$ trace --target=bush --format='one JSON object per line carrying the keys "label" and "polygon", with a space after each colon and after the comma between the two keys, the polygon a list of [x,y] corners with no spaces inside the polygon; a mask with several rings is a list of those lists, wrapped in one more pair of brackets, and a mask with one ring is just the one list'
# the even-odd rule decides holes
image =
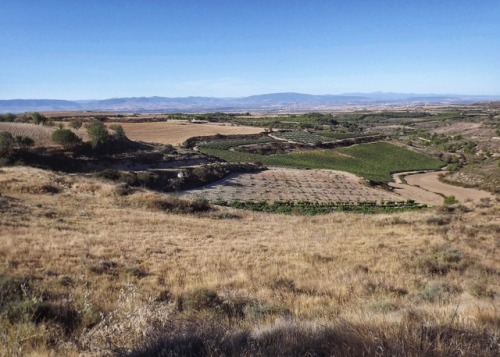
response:
{"label": "bush", "polygon": [[64,147],[65,148],[70,148],[80,143],[81,139],[72,131],[68,129],[58,129],[53,132],[52,137],[51,137],[54,142]]}
{"label": "bush", "polygon": [[451,195],[452,196],[446,196],[443,201],[444,206],[445,205],[449,205],[458,203],[458,201],[455,196]]}
{"label": "bush", "polygon": [[74,129],[77,130],[82,127],[82,122],[79,120],[78,120],[74,119],[76,120],[72,120],[69,122],[69,126]]}
{"label": "bush", "polygon": [[27,136],[16,136],[16,142],[18,146],[22,149],[26,149],[33,146],[35,142],[34,141],[31,137]]}
{"label": "bush", "polygon": [[16,115],[11,113],[5,113],[7,114],[0,115],[0,122],[14,122],[16,119]]}
{"label": "bush", "polygon": [[9,154],[14,143],[14,139],[11,133],[6,131],[2,131],[4,132],[0,132],[0,155],[4,155]]}
{"label": "bush", "polygon": [[123,127],[121,125],[115,124],[113,124],[108,127],[115,132],[118,136],[122,138],[125,137],[125,133]]}
{"label": "bush", "polygon": [[88,134],[93,148],[96,148],[103,145],[109,141],[109,134],[107,130],[105,125],[101,122],[100,121],[96,121],[91,123],[87,126],[87,132]]}

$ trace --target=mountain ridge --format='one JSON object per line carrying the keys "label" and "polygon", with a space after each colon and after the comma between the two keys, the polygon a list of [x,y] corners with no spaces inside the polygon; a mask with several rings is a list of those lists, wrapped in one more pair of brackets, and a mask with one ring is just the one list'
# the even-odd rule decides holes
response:
{"label": "mountain ridge", "polygon": [[325,110],[345,106],[357,106],[439,104],[468,104],[481,101],[491,101],[500,100],[500,96],[488,95],[425,94],[385,92],[359,93],[327,94],[318,95],[293,92],[279,92],[238,97],[207,97],[203,96],[171,97],[152,96],[148,97],[120,97],[98,100],[76,100],[72,101],[60,99],[14,99],[0,100],[0,113],[12,112],[17,113],[31,111],[59,111],[88,110],[120,112],[189,112],[212,111],[267,111],[272,112],[300,110],[304,111],[317,110]]}

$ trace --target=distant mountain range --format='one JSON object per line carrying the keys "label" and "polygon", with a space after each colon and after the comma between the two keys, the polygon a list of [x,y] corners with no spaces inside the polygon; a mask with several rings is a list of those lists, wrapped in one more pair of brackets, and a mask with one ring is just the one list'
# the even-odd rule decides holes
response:
{"label": "distant mountain range", "polygon": [[314,95],[288,92],[257,95],[242,97],[219,98],[213,97],[140,97],[116,98],[101,100],[83,100],[75,101],[44,99],[24,99],[0,100],[0,113],[12,112],[17,113],[31,111],[102,111],[142,113],[153,112],[176,112],[245,111],[282,112],[325,110],[343,107],[439,104],[464,104],[500,100],[500,96],[454,95],[418,94],[377,92],[371,93],[349,93],[337,95]]}

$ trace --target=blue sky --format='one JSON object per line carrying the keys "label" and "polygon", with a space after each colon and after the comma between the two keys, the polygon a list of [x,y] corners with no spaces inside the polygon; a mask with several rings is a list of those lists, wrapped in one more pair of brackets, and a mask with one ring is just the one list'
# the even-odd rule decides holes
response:
{"label": "blue sky", "polygon": [[335,1],[301,0],[234,1],[225,0],[105,1],[82,0],[50,1],[0,0],[0,99],[26,98],[95,99],[129,96],[214,96],[227,97],[289,91],[316,94],[383,91],[425,93],[487,94],[500,95],[500,0],[427,0]]}

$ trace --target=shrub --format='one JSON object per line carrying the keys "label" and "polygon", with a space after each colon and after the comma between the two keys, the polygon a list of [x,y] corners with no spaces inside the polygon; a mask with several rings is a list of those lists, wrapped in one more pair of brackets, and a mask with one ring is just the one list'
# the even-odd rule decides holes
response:
{"label": "shrub", "polygon": [[16,115],[11,113],[5,113],[7,114],[0,115],[0,122],[14,122],[16,119]]}
{"label": "shrub", "polygon": [[115,124],[113,124],[108,127],[115,132],[118,136],[122,138],[125,137],[125,133],[123,127],[121,125]]}
{"label": "shrub", "polygon": [[87,126],[87,132],[88,134],[93,148],[96,148],[105,144],[109,139],[109,134],[107,130],[105,125],[101,122],[100,121],[96,121],[91,123]]}
{"label": "shrub", "polygon": [[443,201],[444,206],[445,205],[449,205],[458,203],[458,201],[455,196],[451,195],[452,196],[446,196]]}
{"label": "shrub", "polygon": [[74,146],[81,142],[81,139],[72,131],[68,129],[57,129],[52,133],[52,137],[51,137],[54,142],[64,147],[65,148],[69,148]]}
{"label": "shrub", "polygon": [[34,141],[31,137],[27,136],[16,136],[16,142],[18,146],[22,149],[26,149],[33,146],[35,142]]}
{"label": "shrub", "polygon": [[9,154],[14,143],[14,139],[11,133],[6,131],[2,131],[4,132],[0,132],[0,155],[2,155]]}
{"label": "shrub", "polygon": [[78,130],[82,125],[82,122],[79,120],[74,119],[69,122],[69,126],[74,129]]}
{"label": "shrub", "polygon": [[34,112],[32,113],[31,114],[31,119],[33,123],[37,125],[41,124],[44,125],[48,122],[48,118],[42,114],[38,112]]}

